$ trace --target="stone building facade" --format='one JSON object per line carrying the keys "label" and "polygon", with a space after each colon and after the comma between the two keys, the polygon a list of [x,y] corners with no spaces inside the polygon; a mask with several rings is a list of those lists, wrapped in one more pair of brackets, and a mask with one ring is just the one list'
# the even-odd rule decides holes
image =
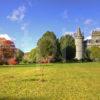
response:
{"label": "stone building facade", "polygon": [[83,59],[84,59],[85,49],[87,48],[91,48],[92,46],[96,46],[100,47],[100,31],[94,30],[96,31],[93,31],[91,35],[91,39],[84,40],[84,35],[82,33],[80,28],[79,27],[75,36],[75,40],[76,50],[76,59],[80,60]]}
{"label": "stone building facade", "polygon": [[91,39],[87,39],[85,42],[86,47],[89,48],[93,46],[97,46],[100,47],[100,31],[93,31],[91,37]]}

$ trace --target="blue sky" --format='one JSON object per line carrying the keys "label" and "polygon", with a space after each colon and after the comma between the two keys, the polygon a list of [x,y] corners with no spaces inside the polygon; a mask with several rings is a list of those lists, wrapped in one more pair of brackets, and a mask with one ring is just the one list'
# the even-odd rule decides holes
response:
{"label": "blue sky", "polygon": [[50,31],[54,31],[58,38],[63,35],[68,33],[72,34],[71,33],[76,31],[78,26],[80,26],[82,31],[86,37],[90,36],[90,34],[91,30],[98,29],[100,29],[100,0],[0,0],[0,35],[5,35],[9,37],[14,41],[17,48],[19,48],[24,51],[29,51],[36,46],[36,44],[38,40],[43,34],[44,33],[49,30]]}

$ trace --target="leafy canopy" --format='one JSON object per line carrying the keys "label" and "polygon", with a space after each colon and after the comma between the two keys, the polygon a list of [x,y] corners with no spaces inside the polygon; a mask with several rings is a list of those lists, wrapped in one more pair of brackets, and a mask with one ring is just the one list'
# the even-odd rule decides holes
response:
{"label": "leafy canopy", "polygon": [[47,57],[51,56],[55,58],[56,57],[57,49],[57,39],[55,34],[53,33],[55,32],[46,31],[48,32],[44,33],[45,34],[41,37],[43,38],[40,38],[37,44],[38,46],[38,53],[40,58],[49,58]]}
{"label": "leafy canopy", "polygon": [[91,59],[95,60],[99,60],[100,62],[100,48],[95,46],[91,47],[90,50],[91,54],[90,55]]}
{"label": "leafy canopy", "polygon": [[74,58],[75,56],[75,42],[74,38],[70,35],[64,35],[66,36],[62,36],[60,39],[60,47],[62,56],[62,60],[63,58],[66,62],[66,60],[70,60]]}

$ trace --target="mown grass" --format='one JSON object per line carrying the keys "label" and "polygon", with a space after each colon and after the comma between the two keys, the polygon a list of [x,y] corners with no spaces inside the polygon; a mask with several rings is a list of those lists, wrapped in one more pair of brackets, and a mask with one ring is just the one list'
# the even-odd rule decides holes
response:
{"label": "mown grass", "polygon": [[100,100],[100,63],[70,63],[66,64],[43,64],[25,65],[7,66],[0,66],[0,100],[2,99],[3,100]]}

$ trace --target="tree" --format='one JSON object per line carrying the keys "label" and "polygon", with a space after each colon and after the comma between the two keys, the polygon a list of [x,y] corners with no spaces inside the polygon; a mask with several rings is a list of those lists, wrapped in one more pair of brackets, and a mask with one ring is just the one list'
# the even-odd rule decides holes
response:
{"label": "tree", "polygon": [[61,56],[60,43],[58,38],[57,40],[57,52],[56,57],[56,61],[61,61]]}
{"label": "tree", "polygon": [[64,35],[66,36],[62,36],[60,39],[60,47],[63,61],[72,60],[75,56],[75,42],[74,38],[70,35]]}
{"label": "tree", "polygon": [[0,55],[0,64],[1,66],[4,62],[2,59],[2,55]]}
{"label": "tree", "polygon": [[25,52],[22,60],[20,63],[23,64],[29,64],[30,62],[29,57],[29,53],[31,52]]}
{"label": "tree", "polygon": [[16,50],[14,42],[10,40],[6,40],[5,38],[0,38],[0,64],[7,64],[9,59],[14,58],[15,54],[15,50]]}
{"label": "tree", "polygon": [[91,52],[90,56],[92,60],[96,61],[100,61],[100,48],[95,46],[94,46],[90,48],[90,52]]}
{"label": "tree", "polygon": [[38,46],[38,60],[40,60],[40,62],[46,62],[44,61],[50,62],[54,61],[56,57],[57,51],[57,40],[56,35],[52,32],[48,31],[41,37],[43,38],[40,38],[37,44]]}
{"label": "tree", "polygon": [[22,60],[24,55],[24,52],[22,50],[18,49],[16,49],[15,55],[16,59],[18,62],[19,64]]}
{"label": "tree", "polygon": [[3,43],[3,57],[6,59],[13,58],[15,53],[15,46],[13,42],[9,40],[5,40]]}
{"label": "tree", "polygon": [[89,48],[86,48],[85,50],[84,57],[85,59],[83,60],[87,61],[91,61],[91,57],[90,56],[91,52]]}
{"label": "tree", "polygon": [[37,59],[37,48],[35,48],[31,50],[29,54],[29,62],[34,63],[38,62],[36,61]]}

